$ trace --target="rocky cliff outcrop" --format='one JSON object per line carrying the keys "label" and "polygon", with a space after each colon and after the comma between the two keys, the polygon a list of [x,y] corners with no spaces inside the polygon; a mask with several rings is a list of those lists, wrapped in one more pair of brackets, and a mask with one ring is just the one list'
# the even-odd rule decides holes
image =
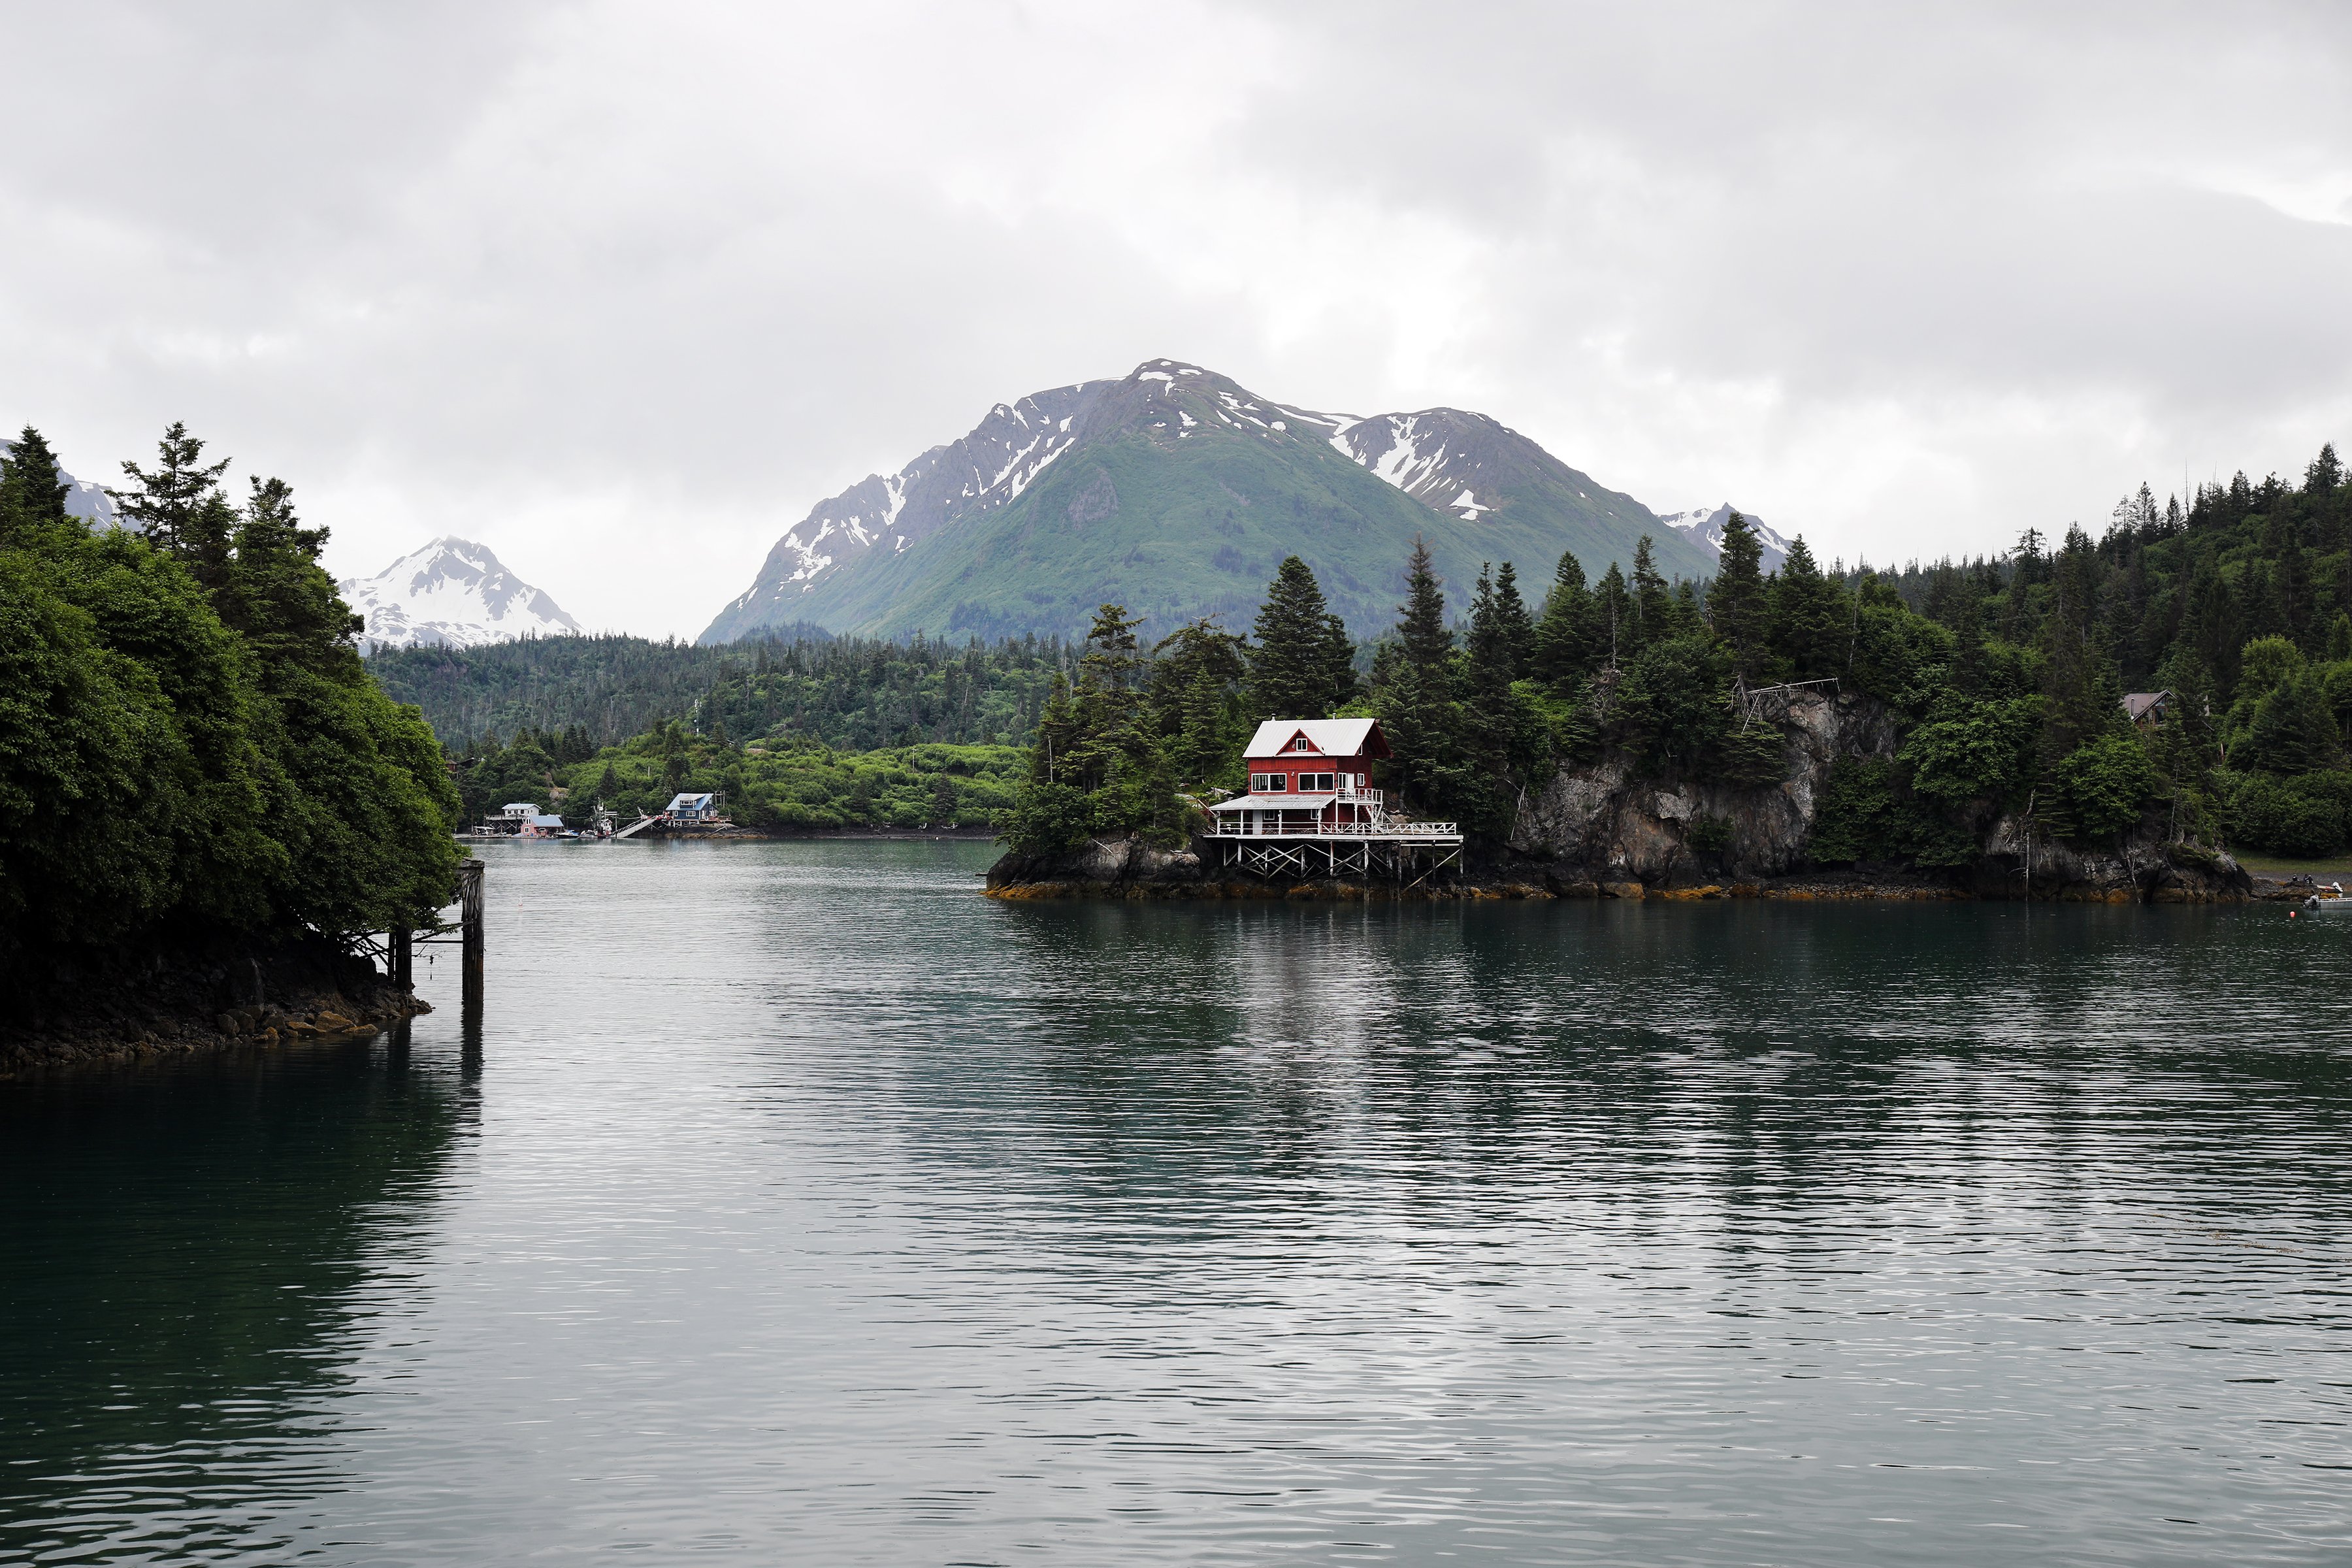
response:
{"label": "rocky cliff outcrop", "polygon": [[[1664,884],[1715,869],[1753,878],[1783,875],[1802,866],[1820,793],[1839,756],[1891,759],[1897,742],[1896,728],[1882,704],[1864,697],[1836,698],[1806,691],[1782,705],[1784,782],[1759,789],[1706,783],[1661,784],[1634,778],[1630,759],[1615,752],[1587,767],[1560,770],[1543,791],[1524,802],[1512,829],[1509,847],[1521,855],[1587,868],[1597,879]],[[1707,852],[1706,865],[1692,846],[1694,827],[1703,823],[1727,826],[1728,844]]]}
{"label": "rocky cliff outcrop", "polygon": [[[1635,777],[1629,758],[1614,753],[1585,767],[1562,770],[1518,811],[1509,842],[1515,854],[1559,866],[1554,882],[1667,889],[1720,884],[1769,896],[1777,889],[1817,896],[1864,896],[1873,886],[1889,891],[1940,887],[1969,896],[2127,901],[2231,901],[2248,897],[2252,880],[2227,854],[2168,842],[2167,823],[2158,815],[2112,851],[2078,849],[2055,841],[2012,815],[1980,821],[1981,859],[1973,867],[1939,875],[1887,865],[1809,877],[1809,854],[1820,798],[1839,759],[1892,760],[1900,740],[1892,716],[1875,699],[1819,691],[1795,693],[1771,717],[1782,731],[1784,776],[1778,784],[1750,789],[1713,783],[1663,784]],[[1776,889],[1772,884],[1794,879],[1803,887]]]}

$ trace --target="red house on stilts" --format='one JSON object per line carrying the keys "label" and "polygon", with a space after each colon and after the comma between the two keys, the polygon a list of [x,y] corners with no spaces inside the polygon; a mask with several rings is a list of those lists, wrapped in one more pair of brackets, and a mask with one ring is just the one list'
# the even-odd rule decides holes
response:
{"label": "red house on stilts", "polygon": [[1261,723],[1244,752],[1249,784],[1246,792],[1212,805],[1210,842],[1217,847],[1220,864],[1267,875],[1403,873],[1426,862],[1430,869],[1457,860],[1462,839],[1454,823],[1412,822],[1389,808],[1383,791],[1370,786],[1370,764],[1392,752],[1376,719],[1302,720],[1276,719]]}

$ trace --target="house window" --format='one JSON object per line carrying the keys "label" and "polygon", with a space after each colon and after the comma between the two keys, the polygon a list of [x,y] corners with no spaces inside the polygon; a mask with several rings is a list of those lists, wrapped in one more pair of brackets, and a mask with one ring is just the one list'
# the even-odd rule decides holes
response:
{"label": "house window", "polygon": [[1280,773],[1253,773],[1252,778],[1252,790],[1258,793],[1283,792],[1287,791],[1287,776]]}
{"label": "house window", "polygon": [[1298,787],[1303,792],[1330,792],[1335,788],[1336,774],[1330,773],[1303,773],[1298,777]]}
{"label": "house window", "polygon": [[1291,749],[1295,752],[1307,752],[1313,749],[1312,745],[1308,738],[1303,735],[1299,735],[1294,739]]}

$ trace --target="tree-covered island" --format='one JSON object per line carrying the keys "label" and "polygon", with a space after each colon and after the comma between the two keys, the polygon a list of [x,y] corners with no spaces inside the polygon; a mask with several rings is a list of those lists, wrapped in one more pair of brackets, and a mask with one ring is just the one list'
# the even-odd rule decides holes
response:
{"label": "tree-covered island", "polygon": [[116,500],[128,527],[94,532],[68,514],[56,458],[37,429],[25,428],[0,466],[0,1069],[82,1037],[98,1049],[131,1032],[154,1045],[300,1031],[394,1013],[402,1006],[350,952],[361,933],[428,925],[448,897],[458,851],[448,832],[457,806],[436,742],[419,713],[388,700],[353,649],[354,621],[318,560],[326,531],[302,525],[285,483],[257,478],[235,499],[198,439],[173,425],[151,468],[129,462]]}

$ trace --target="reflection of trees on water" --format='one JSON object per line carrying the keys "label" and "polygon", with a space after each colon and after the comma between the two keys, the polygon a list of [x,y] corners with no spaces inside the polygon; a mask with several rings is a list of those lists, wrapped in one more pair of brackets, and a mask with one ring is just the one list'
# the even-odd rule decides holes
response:
{"label": "reflection of trees on water", "polygon": [[2296,966],[2259,915],[2238,911],[2006,906],[1175,906],[1129,903],[1024,907],[1009,912],[1007,1003],[887,1096],[920,1161],[973,1164],[1050,1213],[1068,1203],[1168,1231],[1204,1235],[1372,1199],[1448,1223],[1643,1232],[1768,1264],[1806,1226],[1849,1236],[1913,1219],[1925,1227],[2074,1223],[2085,1206],[2179,1189],[2239,1206],[2286,1189],[2310,1194],[2315,1219],[2343,1187],[2344,1158],[2310,1142],[2348,1105],[2326,1046],[2352,1030],[2326,972]]}
{"label": "reflection of trees on water", "polygon": [[145,1541],[163,1558],[218,1550],[262,1514],[342,1483],[331,1444],[306,1430],[300,1412],[344,1383],[342,1352],[370,1277],[411,1239],[456,1143],[473,1121],[472,1089],[458,1061],[425,1059],[388,1036],[353,1046],[264,1052],[0,1085],[0,1554]]}

